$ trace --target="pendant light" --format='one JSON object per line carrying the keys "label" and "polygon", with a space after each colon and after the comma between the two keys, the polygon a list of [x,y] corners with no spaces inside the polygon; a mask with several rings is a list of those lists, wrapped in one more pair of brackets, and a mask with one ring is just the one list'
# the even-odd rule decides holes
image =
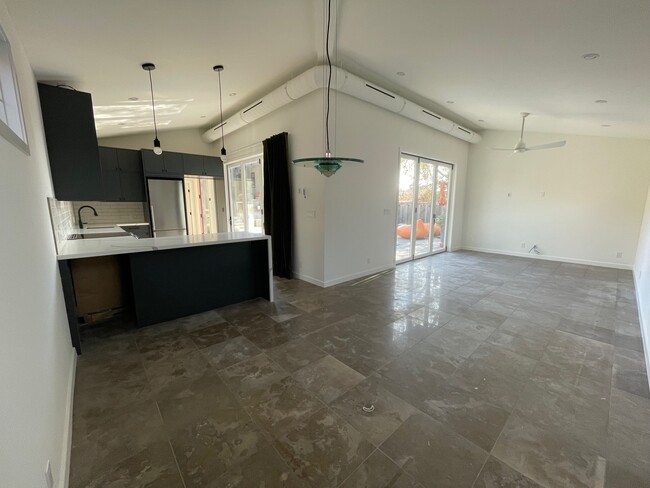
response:
{"label": "pendant light", "polygon": [[155,137],[153,143],[153,152],[157,155],[161,155],[163,151],[162,150],[160,142],[158,138],[157,131],[157,127],[155,109],[155,105],[153,88],[151,71],[157,69],[153,63],[142,63],[142,68],[149,73],[150,88],[154,128]]}
{"label": "pendant light", "polygon": [[214,65],[213,70],[218,73],[219,87],[219,97],[220,119],[220,123],[222,136],[221,139],[222,143],[221,154],[221,158],[222,162],[226,162],[226,155],[227,155],[225,147],[224,136],[223,109],[222,102],[222,92],[221,77],[221,73],[224,69],[223,65]]}
{"label": "pendant light", "polygon": [[363,159],[332,156],[330,149],[329,122],[330,110],[331,81],[332,79],[332,66],[329,48],[330,29],[331,19],[331,0],[327,0],[327,18],[325,48],[326,58],[327,56],[328,71],[326,113],[325,123],[326,141],[326,151],[324,156],[297,159],[293,161],[294,164],[304,166],[314,166],[316,170],[327,177],[331,177],[341,168],[343,163],[363,163]]}

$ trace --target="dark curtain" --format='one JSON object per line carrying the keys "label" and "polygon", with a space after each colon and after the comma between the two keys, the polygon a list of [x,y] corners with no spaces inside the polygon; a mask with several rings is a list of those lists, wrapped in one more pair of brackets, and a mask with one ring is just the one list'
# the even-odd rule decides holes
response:
{"label": "dark curtain", "polygon": [[272,236],[273,267],[274,275],[290,279],[292,278],[292,213],[291,192],[289,180],[288,141],[288,134],[284,132],[273,136],[263,141],[264,155],[264,212],[265,234]]}

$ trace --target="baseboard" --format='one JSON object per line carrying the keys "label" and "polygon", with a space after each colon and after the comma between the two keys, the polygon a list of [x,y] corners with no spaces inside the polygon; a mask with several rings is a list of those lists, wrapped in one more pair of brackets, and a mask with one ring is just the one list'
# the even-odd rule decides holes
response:
{"label": "baseboard", "polygon": [[594,266],[611,268],[629,270],[633,270],[633,265],[587,260],[572,258],[567,258],[558,256],[542,255],[536,255],[511,251],[505,251],[501,250],[469,246],[463,246],[462,250],[481,252],[495,254],[526,258],[561,262]]}
{"label": "baseboard", "polygon": [[645,324],[650,323],[645,320],[642,311],[643,309],[641,305],[641,298],[638,292],[639,287],[638,287],[636,271],[633,271],[633,275],[637,304],[640,326],[642,341],[644,349],[645,362],[646,366],[647,373],[647,377],[650,383],[650,331],[646,330]]}
{"label": "baseboard", "polygon": [[61,465],[59,471],[60,475],[57,487],[68,488],[69,484],[71,448],[72,446],[72,434],[74,389],[76,374],[77,354],[74,348],[71,348],[72,359],[71,362],[71,370],[69,374],[67,390],[67,397],[66,412],[63,435],[62,456]]}
{"label": "baseboard", "polygon": [[293,277],[300,280],[305,281],[314,285],[325,288],[325,283],[321,280],[319,280],[310,276],[294,272]]}
{"label": "baseboard", "polygon": [[341,277],[332,279],[326,281],[324,287],[329,287],[349,281],[364,277],[385,271],[389,269],[394,269],[396,265],[393,263],[390,264],[371,269],[355,273]]}

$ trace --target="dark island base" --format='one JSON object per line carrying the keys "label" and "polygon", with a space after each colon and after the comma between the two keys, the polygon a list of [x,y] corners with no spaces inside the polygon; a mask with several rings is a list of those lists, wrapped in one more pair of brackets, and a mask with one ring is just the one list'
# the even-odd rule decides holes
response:
{"label": "dark island base", "polygon": [[[132,305],[138,327],[159,323],[260,297],[272,301],[268,240],[252,240],[213,245],[195,246],[175,249],[136,253],[125,255],[123,272],[128,274],[124,279],[132,285],[126,287],[128,296],[125,300]],[[62,260],[59,265],[72,343],[78,354],[81,354],[80,324],[76,312],[74,287],[69,260]]]}
{"label": "dark island base", "polygon": [[138,327],[158,323],[260,297],[270,300],[270,290],[268,252],[268,245],[266,240],[248,242],[195,247],[143,253],[130,254],[129,259],[136,316]]}

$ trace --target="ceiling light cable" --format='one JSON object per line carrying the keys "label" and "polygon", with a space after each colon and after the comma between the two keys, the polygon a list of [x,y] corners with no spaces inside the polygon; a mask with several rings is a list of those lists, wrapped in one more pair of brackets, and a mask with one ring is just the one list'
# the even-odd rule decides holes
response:
{"label": "ceiling light cable", "polygon": [[162,155],[162,150],[161,145],[157,133],[157,125],[155,107],[154,91],[153,89],[152,76],[151,72],[157,67],[152,63],[144,63],[141,67],[146,71],[148,71],[150,84],[151,100],[153,118],[154,128],[154,147],[153,152],[157,155]]}
{"label": "ceiling light cable", "polygon": [[225,163],[226,156],[226,152],[224,138],[223,108],[222,99],[222,93],[221,72],[224,68],[223,65],[217,65],[212,68],[218,73],[219,93],[220,122],[222,137],[221,136],[222,143],[221,154],[221,158]]}

